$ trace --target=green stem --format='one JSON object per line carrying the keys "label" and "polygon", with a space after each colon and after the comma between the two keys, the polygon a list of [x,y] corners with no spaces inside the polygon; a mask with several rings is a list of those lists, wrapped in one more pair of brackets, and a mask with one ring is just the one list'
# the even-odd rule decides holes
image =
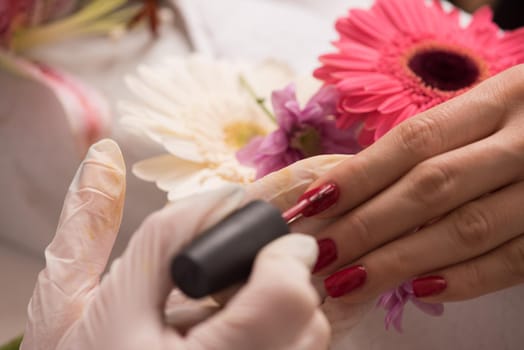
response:
{"label": "green stem", "polygon": [[22,336],[19,336],[19,337],[4,345],[0,345],[0,350],[19,350],[22,340]]}
{"label": "green stem", "polygon": [[[60,40],[80,34],[89,33],[100,33],[102,27],[106,33],[121,24],[121,22],[125,16],[132,16],[131,11],[122,8],[123,14],[118,14],[120,11],[110,14],[126,3],[126,0],[95,0],[75,14],[67,18],[44,26],[27,29],[16,33],[12,44],[15,51],[23,51],[36,45],[45,44]],[[102,24],[96,25],[97,18]]]}
{"label": "green stem", "polygon": [[243,88],[245,88],[249,95],[255,100],[257,104],[268,117],[276,124],[278,124],[276,118],[272,112],[266,107],[265,103],[265,99],[263,98],[258,97],[256,93],[252,87],[247,81],[243,75],[240,75],[239,80]]}

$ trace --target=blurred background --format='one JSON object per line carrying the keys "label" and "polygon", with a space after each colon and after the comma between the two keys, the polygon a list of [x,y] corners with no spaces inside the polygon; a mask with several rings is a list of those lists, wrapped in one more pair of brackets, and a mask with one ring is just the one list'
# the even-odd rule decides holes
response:
{"label": "blurred background", "polygon": [[[143,138],[122,128],[119,123],[118,101],[133,98],[123,82],[126,76],[134,73],[140,64],[154,64],[165,57],[199,52],[218,58],[243,59],[255,62],[271,57],[287,63],[298,73],[306,74],[316,67],[316,56],[330,49],[330,41],[336,38],[333,21],[352,7],[369,7],[372,0],[174,0],[170,1],[132,1],[130,6],[157,5],[156,27],[152,31],[151,18],[146,16],[134,28],[105,35],[83,36],[35,46],[21,52],[18,57],[32,61],[36,60],[67,74],[98,96],[100,111],[90,119],[71,102],[72,97],[63,92],[56,79],[49,82],[47,72],[41,68],[37,73],[25,74],[18,69],[5,64],[0,69],[0,283],[0,345],[24,330],[26,308],[38,272],[44,267],[43,252],[53,236],[63,200],[69,184],[90,143],[102,137],[112,137],[121,145],[128,168],[128,185],[124,217],[114,256],[121,252],[130,236],[145,216],[166,204],[165,194],[153,185],[136,179],[130,172],[130,166],[135,162],[160,152],[157,147]],[[468,12],[486,4],[493,7],[497,23],[507,30],[524,24],[524,2],[520,0],[455,0],[455,4]],[[451,319],[467,310],[478,310],[475,303],[450,310]],[[496,308],[491,311],[511,310],[511,305]],[[429,320],[428,327],[444,328]],[[411,317],[412,329],[417,330],[416,319]],[[18,58],[4,58],[8,62],[17,62]],[[449,321],[448,328],[461,323]]]}
{"label": "blurred background", "polygon": [[468,12],[472,12],[482,6],[487,5],[491,6],[495,12],[494,20],[502,29],[514,29],[524,25],[524,2],[520,0],[454,0],[453,3]]}

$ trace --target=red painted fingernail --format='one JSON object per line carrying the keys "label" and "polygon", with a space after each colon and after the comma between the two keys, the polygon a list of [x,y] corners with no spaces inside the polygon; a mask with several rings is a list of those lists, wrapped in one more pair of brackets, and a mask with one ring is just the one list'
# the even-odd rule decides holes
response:
{"label": "red painted fingernail", "polygon": [[425,277],[419,278],[412,281],[412,285],[413,291],[416,297],[424,297],[433,296],[438,294],[445,290],[447,286],[447,282],[444,278],[437,276],[429,276]]}
{"label": "red painted fingernail", "polygon": [[322,239],[317,242],[319,249],[319,253],[316,264],[313,269],[313,273],[317,272],[327,266],[333,262],[337,259],[337,250],[335,242],[331,239],[327,238],[328,239]]}
{"label": "red painted fingernail", "polygon": [[339,271],[333,274],[324,280],[324,285],[328,294],[332,297],[336,298],[344,295],[363,285],[365,282],[367,277],[367,273],[365,269],[361,264],[357,266],[353,266]]}
{"label": "red painted fingernail", "polygon": [[[340,191],[337,185],[333,183],[330,183],[323,185],[306,192],[298,199],[297,203],[304,200],[310,200],[315,202],[310,206],[303,211],[302,214],[303,216],[308,217],[313,216],[327,209],[337,202],[340,194]],[[316,196],[322,196],[318,199],[312,199]]]}

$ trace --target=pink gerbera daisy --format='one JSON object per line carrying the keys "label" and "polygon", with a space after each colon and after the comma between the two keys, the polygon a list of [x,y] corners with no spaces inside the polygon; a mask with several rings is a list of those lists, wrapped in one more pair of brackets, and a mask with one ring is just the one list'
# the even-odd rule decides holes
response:
{"label": "pink gerbera daisy", "polygon": [[337,120],[338,127],[345,128],[357,123],[363,124],[358,136],[360,145],[368,146],[400,122],[416,114],[462,93],[489,77],[514,65],[524,62],[524,28],[511,32],[502,32],[492,21],[492,11],[486,7],[477,11],[466,26],[460,24],[460,13],[457,8],[446,11],[439,0],[433,0],[430,4],[422,0],[377,0],[371,11],[352,9],[348,16],[340,19],[335,24],[341,38],[334,44],[339,51],[319,57],[323,66],[315,71],[315,76],[329,84],[336,84],[341,96],[338,106],[340,114]]}

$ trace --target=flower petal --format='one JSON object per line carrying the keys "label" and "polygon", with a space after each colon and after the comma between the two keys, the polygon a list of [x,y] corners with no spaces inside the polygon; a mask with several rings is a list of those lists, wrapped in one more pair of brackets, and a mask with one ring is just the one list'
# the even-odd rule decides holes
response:
{"label": "flower petal", "polygon": [[404,93],[392,95],[378,106],[377,110],[384,114],[389,114],[397,111],[404,108],[413,102],[412,100],[407,92]]}
{"label": "flower petal", "polygon": [[180,182],[185,181],[196,173],[204,168],[205,164],[191,162],[184,159],[167,154],[158,156],[141,161],[134,164],[132,170],[133,174],[142,180],[155,182],[160,189],[168,192],[179,185]]}
{"label": "flower petal", "polygon": [[444,312],[444,305],[441,303],[428,303],[421,301],[416,298],[412,299],[413,304],[417,306],[420,310],[430,315],[435,316],[441,316]]}
{"label": "flower petal", "polygon": [[298,105],[294,84],[291,84],[281,90],[277,90],[272,93],[271,98],[273,110],[277,118],[278,124],[283,128],[288,131],[291,129],[291,126],[295,118],[291,112],[289,102],[292,101],[296,102]]}
{"label": "flower petal", "polygon": [[205,163],[206,159],[204,155],[198,145],[191,141],[177,138],[169,137],[163,137],[162,143],[166,149],[172,154],[182,159],[193,162],[198,163]]}
{"label": "flower petal", "polygon": [[258,151],[264,139],[264,138],[259,136],[254,138],[246,145],[236,153],[236,157],[239,162],[244,165],[252,167],[256,167],[257,163],[256,164],[257,157],[260,153]]}
{"label": "flower petal", "polygon": [[289,146],[289,142],[288,138],[286,134],[283,130],[279,129],[272,133],[261,142],[258,150],[261,154],[268,155],[276,155],[285,151]]}

